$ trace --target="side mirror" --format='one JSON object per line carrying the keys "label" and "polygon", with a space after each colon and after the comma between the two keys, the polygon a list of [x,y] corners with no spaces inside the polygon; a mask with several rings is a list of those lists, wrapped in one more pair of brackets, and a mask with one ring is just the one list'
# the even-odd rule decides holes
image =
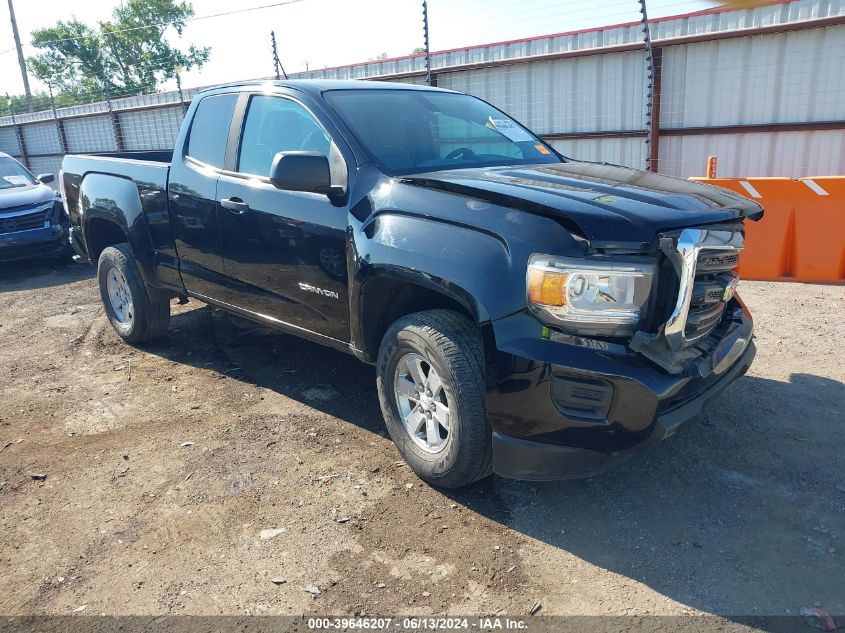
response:
{"label": "side mirror", "polygon": [[331,173],[328,158],[319,152],[311,151],[286,151],[277,153],[273,160],[269,176],[270,181],[277,189],[318,193],[330,195],[336,193],[333,189],[331,181]]}
{"label": "side mirror", "polygon": [[39,174],[36,179],[43,184],[47,184],[53,182],[55,179],[54,174],[50,173],[43,174]]}

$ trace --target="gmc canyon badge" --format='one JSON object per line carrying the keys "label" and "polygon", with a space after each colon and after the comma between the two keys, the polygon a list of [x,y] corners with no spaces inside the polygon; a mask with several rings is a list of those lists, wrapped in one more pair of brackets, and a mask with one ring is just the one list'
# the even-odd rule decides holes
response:
{"label": "gmc canyon badge", "polygon": [[335,299],[339,299],[339,295],[337,292],[320,288],[303,282],[299,282],[299,287],[301,290],[310,292],[328,297]]}

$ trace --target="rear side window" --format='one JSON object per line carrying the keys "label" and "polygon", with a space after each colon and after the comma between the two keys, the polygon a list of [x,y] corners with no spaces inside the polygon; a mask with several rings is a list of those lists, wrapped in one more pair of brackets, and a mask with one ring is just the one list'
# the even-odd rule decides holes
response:
{"label": "rear side window", "polygon": [[238,94],[226,94],[205,97],[200,101],[193,118],[188,142],[187,155],[203,163],[219,168],[223,168],[229,130]]}

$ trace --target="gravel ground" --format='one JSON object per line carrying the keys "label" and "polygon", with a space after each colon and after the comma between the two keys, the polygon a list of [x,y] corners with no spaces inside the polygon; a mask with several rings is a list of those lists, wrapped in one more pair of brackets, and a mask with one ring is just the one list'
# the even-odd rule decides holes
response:
{"label": "gravel ground", "polygon": [[90,267],[27,263],[0,267],[0,532],[0,614],[70,614],[84,605],[86,614],[374,614],[429,613],[525,615],[539,602],[541,614],[795,614],[803,607],[818,606],[845,615],[845,303],[842,286],[742,282],[740,291],[756,316],[759,355],[753,368],[676,435],[594,480],[536,485],[492,478],[456,494],[429,489],[404,466],[382,427],[372,369],[345,355],[283,335],[270,333],[198,303],[175,307],[168,338],[136,349],[122,343],[105,321]]}

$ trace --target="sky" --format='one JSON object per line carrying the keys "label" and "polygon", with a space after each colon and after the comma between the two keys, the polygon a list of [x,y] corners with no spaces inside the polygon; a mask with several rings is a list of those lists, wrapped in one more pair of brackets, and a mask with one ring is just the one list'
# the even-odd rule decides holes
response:
{"label": "sky", "polygon": [[[275,30],[281,62],[288,72],[366,61],[385,54],[389,57],[406,55],[423,44],[421,0],[296,0],[291,5],[271,6],[279,0],[192,0],[196,18],[189,22],[180,39],[171,28],[167,35],[172,44],[186,49],[189,44],[211,47],[211,57],[203,69],[187,72],[181,77],[186,88],[272,75],[273,71],[269,31]],[[429,0],[429,23],[431,51],[441,50],[634,21],[640,18],[637,0]],[[29,44],[31,31],[73,18],[91,24],[108,19],[120,0],[13,0],[21,39],[27,56],[37,52]],[[23,86],[14,45],[6,0],[0,3],[0,94],[23,94]],[[686,13],[717,5],[709,0],[648,0],[649,18]],[[32,89],[45,88],[30,75]],[[232,10],[241,13],[212,17]]]}

